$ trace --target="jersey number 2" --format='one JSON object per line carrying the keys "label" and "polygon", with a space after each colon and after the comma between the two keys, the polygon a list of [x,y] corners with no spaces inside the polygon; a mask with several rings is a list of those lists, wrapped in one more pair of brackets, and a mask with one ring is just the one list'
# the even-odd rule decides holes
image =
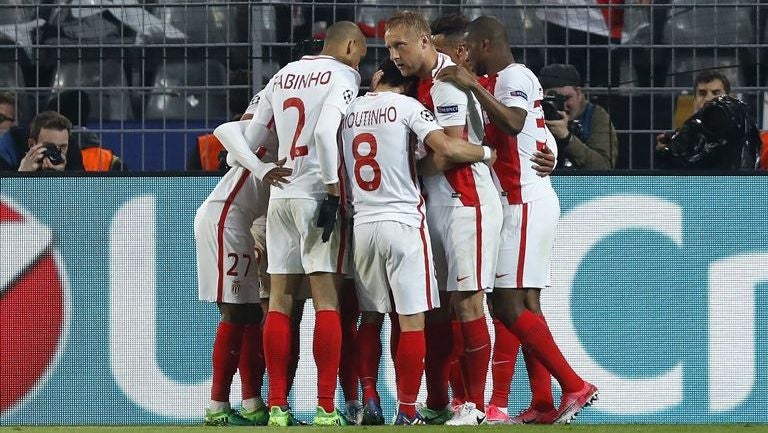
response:
{"label": "jersey number 2", "polygon": [[[353,141],[353,155],[355,160],[354,169],[355,180],[360,188],[366,191],[374,191],[380,186],[381,180],[381,172],[379,164],[375,160],[377,152],[377,142],[375,136],[369,133],[363,133],[356,135]],[[373,178],[367,181],[362,178],[361,169],[366,166],[370,167],[373,172]],[[370,151],[365,155],[361,155],[359,147],[364,143],[370,144]]]}
{"label": "jersey number 2", "polygon": [[293,97],[285,100],[283,106],[284,112],[290,108],[296,108],[298,112],[298,120],[296,129],[293,138],[290,151],[291,160],[299,157],[308,155],[308,146],[296,146],[296,144],[305,124],[305,109],[303,101],[299,98]]}

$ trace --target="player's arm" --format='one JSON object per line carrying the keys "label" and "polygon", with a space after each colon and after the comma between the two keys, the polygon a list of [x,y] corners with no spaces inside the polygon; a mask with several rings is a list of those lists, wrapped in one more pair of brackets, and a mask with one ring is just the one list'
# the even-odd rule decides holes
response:
{"label": "player's arm", "polygon": [[460,138],[448,135],[447,131],[440,130],[436,130],[429,133],[424,140],[425,144],[433,150],[436,157],[441,157],[450,163],[471,163],[490,160],[493,153],[490,147],[473,145]]}
{"label": "player's arm", "polygon": [[250,143],[261,143],[266,139],[269,133],[269,129],[255,121],[256,120],[246,121],[229,122],[221,125],[214,130],[214,134],[228,151],[228,160],[232,159],[251,172],[260,179],[270,183],[280,182],[287,183],[286,177],[291,174],[291,170],[280,167],[273,163],[265,163],[260,160],[251,148]]}
{"label": "player's arm", "polygon": [[337,136],[338,128],[341,122],[343,115],[337,108],[329,105],[324,105],[317,122],[317,126],[314,132],[314,136],[322,178],[329,195],[340,196],[338,172],[339,162]]}
{"label": "player's arm", "polygon": [[450,82],[463,89],[471,91],[487,114],[491,122],[497,126],[504,132],[509,135],[517,135],[524,127],[527,111],[523,108],[506,106],[480,84],[474,75],[462,67],[458,66],[450,66],[441,70],[436,78],[442,80]]}

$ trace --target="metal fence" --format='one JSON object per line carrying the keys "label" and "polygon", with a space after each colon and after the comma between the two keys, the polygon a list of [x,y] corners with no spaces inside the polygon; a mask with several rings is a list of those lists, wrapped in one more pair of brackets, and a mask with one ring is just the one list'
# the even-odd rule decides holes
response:
{"label": "metal fence", "polygon": [[[380,60],[386,57],[381,24],[398,9],[418,9],[430,20],[447,12],[461,12],[471,18],[493,14],[507,24],[515,57],[536,72],[550,62],[576,63],[583,72],[587,94],[608,110],[619,133],[619,168],[653,168],[653,144],[656,133],[673,129],[676,119],[685,118],[694,75],[699,70],[717,67],[732,81],[733,93],[749,104],[760,127],[766,78],[762,60],[767,54],[766,10],[762,2],[731,0],[613,0],[599,5],[592,1],[522,0],[491,1],[473,0],[389,1],[385,0],[313,1],[222,1],[160,0],[149,2],[130,0],[61,0],[41,3],[28,0],[0,0],[0,88],[17,94],[18,120],[25,122],[47,107],[61,109],[62,92],[76,90],[77,105],[87,111],[79,123],[99,135],[101,143],[123,158],[128,170],[184,170],[197,168],[196,138],[245,109],[251,95],[291,57],[290,48],[298,41],[322,33],[329,24],[341,19],[358,22],[369,38],[369,53],[360,70],[364,86]],[[622,32],[609,34],[605,22],[624,21]]]}

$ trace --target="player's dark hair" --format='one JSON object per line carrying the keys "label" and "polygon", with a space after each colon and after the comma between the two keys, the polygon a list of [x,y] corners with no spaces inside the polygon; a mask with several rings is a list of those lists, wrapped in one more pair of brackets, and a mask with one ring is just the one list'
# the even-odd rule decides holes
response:
{"label": "player's dark hair", "polygon": [[407,77],[403,76],[393,61],[387,58],[380,63],[377,69],[383,72],[379,82],[388,86],[395,87],[403,86],[405,90],[404,94],[412,97],[415,92],[416,86],[419,80],[418,77],[414,76]]}
{"label": "player's dark hair", "polygon": [[715,80],[719,80],[723,83],[724,89],[726,93],[730,93],[731,89],[730,83],[728,79],[725,75],[718,71],[714,70],[706,70],[699,73],[696,77],[694,81],[693,92],[694,90],[694,95],[699,85],[709,83]]}
{"label": "player's dark hair", "polygon": [[68,133],[71,132],[72,124],[66,117],[54,111],[44,111],[35,116],[30,125],[30,138],[37,140],[42,129],[67,130]]}
{"label": "player's dark hair", "polygon": [[441,16],[435,19],[430,25],[432,35],[438,35],[440,34],[450,38],[463,38],[469,25],[470,21],[467,17],[459,13],[449,13]]}

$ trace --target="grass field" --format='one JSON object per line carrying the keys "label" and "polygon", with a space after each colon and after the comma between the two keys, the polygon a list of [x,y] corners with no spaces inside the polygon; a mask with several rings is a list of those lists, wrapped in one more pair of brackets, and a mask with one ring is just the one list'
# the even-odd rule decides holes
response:
{"label": "grass field", "polygon": [[[466,433],[482,431],[484,433],[511,432],[529,431],[535,433],[555,432],[592,433],[723,433],[741,432],[748,433],[768,432],[768,425],[748,424],[694,425],[574,425],[552,426],[491,426],[467,427],[423,426],[413,427],[420,433]],[[262,433],[271,433],[291,431],[297,429],[302,433],[327,433],[335,428],[321,427],[294,427],[289,430],[282,428],[254,427],[229,427],[177,426],[132,426],[110,427],[84,426],[41,427],[35,426],[10,426],[0,428],[0,432],[48,433],[176,433],[214,431],[218,432],[233,429],[240,431],[247,430]],[[343,427],[345,433],[356,433],[361,432],[374,433],[397,430],[391,426],[379,427]]]}

